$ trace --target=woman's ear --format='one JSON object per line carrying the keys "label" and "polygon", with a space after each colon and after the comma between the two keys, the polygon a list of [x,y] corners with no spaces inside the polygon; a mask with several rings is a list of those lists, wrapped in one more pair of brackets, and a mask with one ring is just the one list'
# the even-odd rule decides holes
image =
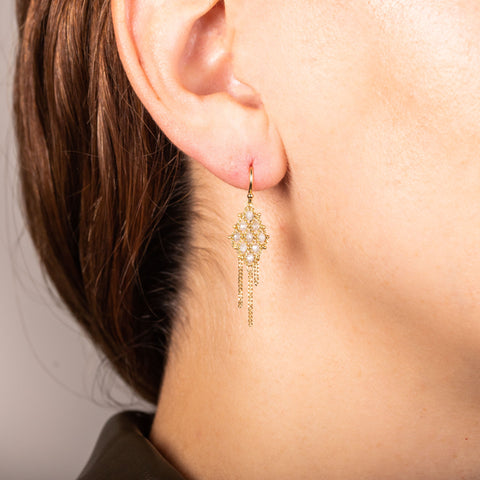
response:
{"label": "woman's ear", "polygon": [[161,129],[175,145],[222,180],[236,187],[247,188],[249,183],[249,166],[253,164],[255,169],[255,189],[260,190],[274,186],[284,177],[287,167],[286,157],[280,137],[263,104],[261,97],[254,87],[243,83],[235,78],[232,45],[234,37],[234,25],[228,24],[224,1],[203,0],[112,0],[113,21],[119,53],[129,79],[135,91]]}

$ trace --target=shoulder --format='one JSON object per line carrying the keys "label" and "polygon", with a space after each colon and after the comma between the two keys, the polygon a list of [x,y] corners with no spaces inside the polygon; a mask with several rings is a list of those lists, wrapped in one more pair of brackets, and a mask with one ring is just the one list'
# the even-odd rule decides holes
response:
{"label": "shoulder", "polygon": [[148,438],[153,420],[154,414],[150,413],[132,410],[127,410],[116,414],[107,421],[103,428],[87,463],[76,480],[101,480],[105,479],[126,480],[185,480],[180,474],[153,445]]}

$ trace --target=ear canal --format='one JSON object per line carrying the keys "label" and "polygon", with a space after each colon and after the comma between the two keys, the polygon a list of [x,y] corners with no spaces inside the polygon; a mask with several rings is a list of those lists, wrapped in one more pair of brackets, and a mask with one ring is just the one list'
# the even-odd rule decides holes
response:
{"label": "ear canal", "polygon": [[262,104],[259,95],[249,86],[234,77],[231,48],[233,37],[232,32],[227,31],[225,19],[225,8],[223,0],[217,3],[202,16],[195,21],[188,35],[183,52],[179,59],[178,72],[180,82],[185,89],[199,96],[208,95],[221,92],[225,92],[242,104],[256,108]]}

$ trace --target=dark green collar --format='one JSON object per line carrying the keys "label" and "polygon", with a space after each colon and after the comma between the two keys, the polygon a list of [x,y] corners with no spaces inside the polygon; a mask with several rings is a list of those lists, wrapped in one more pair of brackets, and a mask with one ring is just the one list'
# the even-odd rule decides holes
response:
{"label": "dark green collar", "polygon": [[186,480],[182,475],[167,461],[148,439],[154,415],[150,413],[130,410],[121,412],[111,417],[104,426],[92,452],[91,456],[77,480]]}

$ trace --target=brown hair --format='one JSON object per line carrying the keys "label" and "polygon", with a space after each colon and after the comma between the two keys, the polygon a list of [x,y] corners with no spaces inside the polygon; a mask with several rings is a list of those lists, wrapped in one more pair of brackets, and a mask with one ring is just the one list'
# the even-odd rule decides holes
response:
{"label": "brown hair", "polygon": [[95,343],[105,354],[122,378],[146,400],[156,404],[162,380],[174,318],[178,308],[178,293],[181,289],[184,253],[189,236],[190,188],[189,172],[185,156],[166,138],[135,95],[124,72],[116,49],[109,0],[17,0],[17,16],[19,27],[19,46],[16,69],[14,101],[23,204],[28,228],[46,273],[64,302]]}

